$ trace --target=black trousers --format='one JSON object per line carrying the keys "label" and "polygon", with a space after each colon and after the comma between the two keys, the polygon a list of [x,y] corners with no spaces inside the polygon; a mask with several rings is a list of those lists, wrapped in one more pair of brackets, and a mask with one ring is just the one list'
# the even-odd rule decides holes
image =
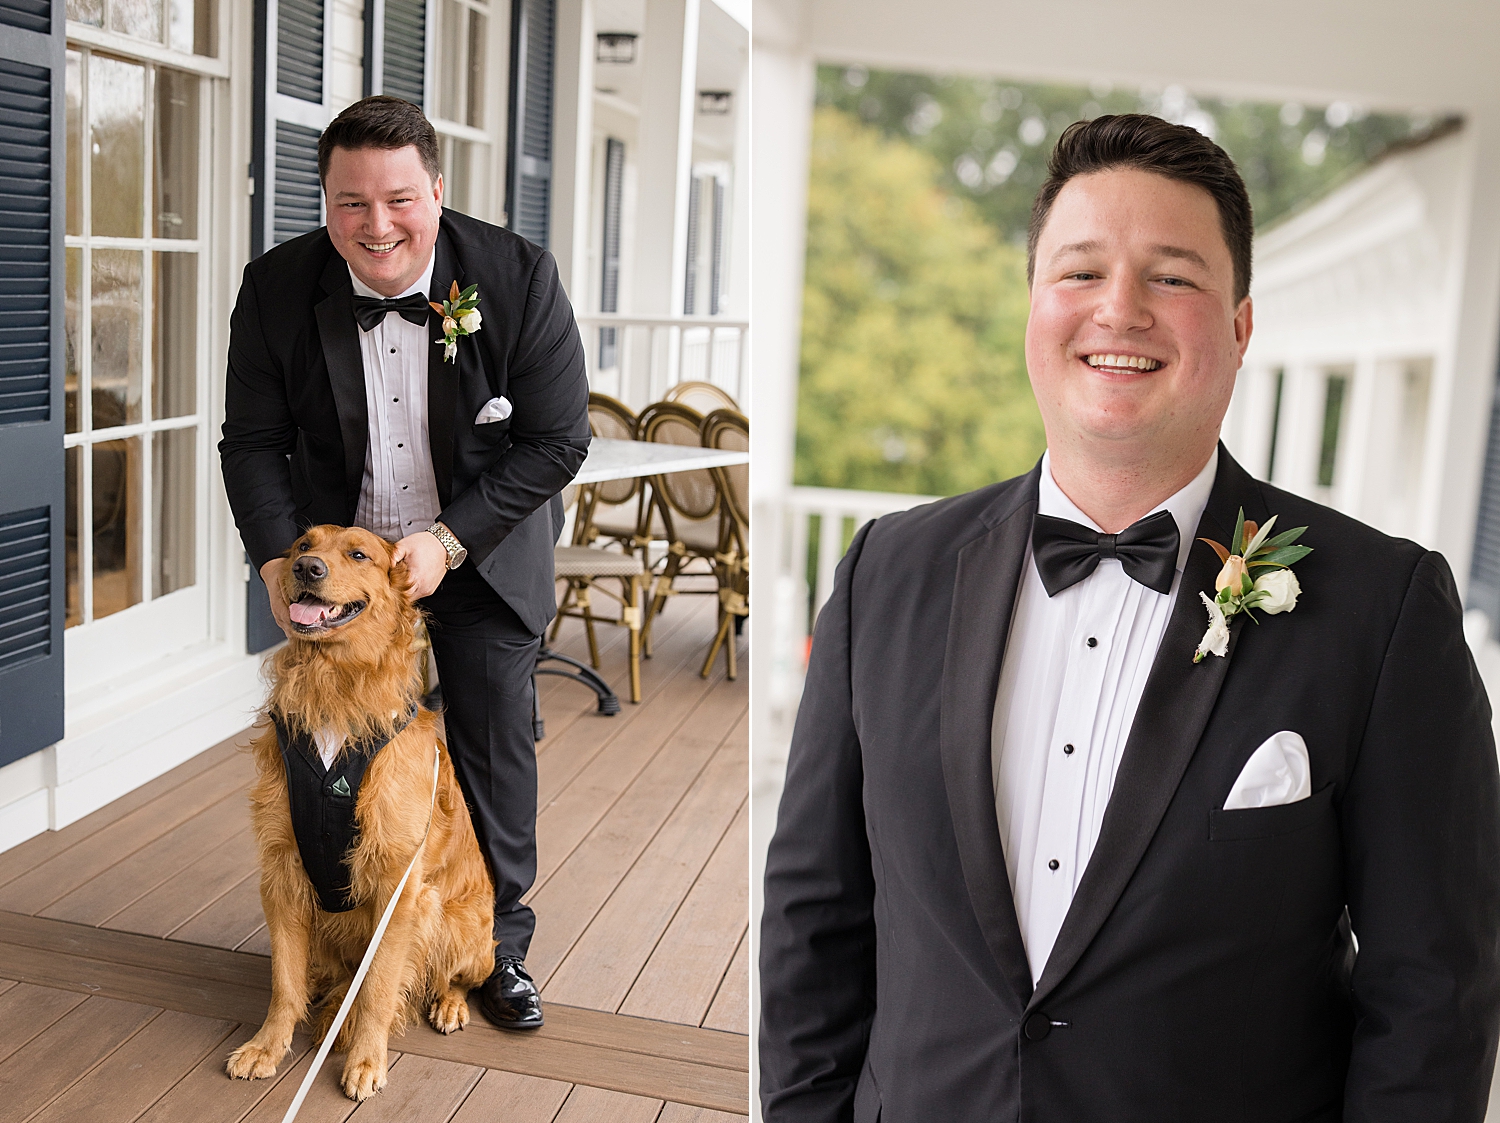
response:
{"label": "black trousers", "polygon": [[540,641],[469,562],[446,574],[437,591],[422,601],[442,689],[447,746],[467,802],[480,847],[493,874],[496,893],[494,935],[499,942],[496,955],[525,957],[535,926],[534,912],[520,901],[536,879],[537,768],[533,732],[533,674]]}

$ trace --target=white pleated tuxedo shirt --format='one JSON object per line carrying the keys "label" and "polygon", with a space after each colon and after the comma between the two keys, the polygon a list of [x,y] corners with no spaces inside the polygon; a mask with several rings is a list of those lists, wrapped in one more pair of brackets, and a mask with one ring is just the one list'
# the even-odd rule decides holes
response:
{"label": "white pleated tuxedo shirt", "polygon": [[[998,687],[992,727],[992,766],[997,816],[1019,923],[1034,982],[1040,977],[1098,837],[1125,742],[1175,600],[1185,563],[1216,476],[1217,453],[1188,485],[1155,509],[1172,513],[1181,539],[1171,593],[1159,594],[1126,575],[1117,559],[1104,559],[1090,576],[1049,598],[1028,547]],[[1038,512],[1100,530],[1060,489],[1050,473],[1050,456],[1044,456],[1040,476]]]}
{"label": "white pleated tuxedo shirt", "polygon": [[[392,311],[368,333],[357,327],[363,364],[369,431],[363,477],[354,522],[393,542],[431,526],[441,511],[430,449],[428,419],[428,362],[435,329],[430,323],[414,324]],[[435,261],[435,253],[418,281],[398,296],[429,293]],[[355,295],[380,299],[382,295],[361,282],[350,270]]]}

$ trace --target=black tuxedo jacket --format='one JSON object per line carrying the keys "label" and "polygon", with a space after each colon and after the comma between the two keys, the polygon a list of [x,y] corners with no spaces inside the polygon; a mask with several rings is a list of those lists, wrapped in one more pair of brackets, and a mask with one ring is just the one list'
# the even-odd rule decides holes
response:
{"label": "black tuxedo jacket", "polygon": [[[1250,478],[1221,448],[1217,478],[1198,533],[1228,543],[1239,505],[1250,519],[1308,526],[1295,611],[1232,624],[1229,655],[1191,661],[1209,619],[1197,592],[1211,589],[1220,563],[1207,546],[1196,543],[1127,742],[1098,841],[1043,974],[1033,990],[997,827],[990,729],[997,683],[1037,499],[1037,473],[870,523],[855,537],[818,625],[766,877],[762,946],[761,1080],[766,1121],[1113,1123],[1440,1122],[1483,1119],[1500,1021],[1500,803],[1489,704],[1461,631],[1461,607],[1443,557]],[[1301,733],[1311,754],[1312,797],[1283,807],[1221,810],[1250,753],[1281,729]]]}
{"label": "black tuxedo jacket", "polygon": [[[444,522],[464,545],[483,576],[534,633],[541,633],[555,612],[552,551],[562,524],[560,493],[581,466],[590,441],[584,350],[551,254],[509,231],[450,211],[442,212],[430,298],[444,300],[452,283],[478,285],[482,330],[458,340],[456,362],[444,362],[437,316],[430,321],[434,341],[428,363],[429,442]],[[322,228],[272,249],[246,267],[232,323],[221,455],[226,491],[247,551],[256,568],[288,549],[306,526],[352,523],[360,492],[369,433],[364,375],[348,267]],[[514,410],[506,421],[475,425],[474,419],[488,399],[508,397]]]}

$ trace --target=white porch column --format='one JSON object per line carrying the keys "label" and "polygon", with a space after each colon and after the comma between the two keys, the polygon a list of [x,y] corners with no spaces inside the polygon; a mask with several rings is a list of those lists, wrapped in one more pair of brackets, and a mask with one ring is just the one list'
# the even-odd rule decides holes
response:
{"label": "white porch column", "polygon": [[654,314],[682,314],[686,271],[687,193],[691,171],[693,127],[696,108],[696,82],[700,0],[647,0],[644,27],[640,42],[641,100],[636,223],[631,312]]}
{"label": "white porch column", "polygon": [[[750,470],[754,556],[760,559],[752,572],[752,601],[758,605],[756,620],[770,623],[782,609],[783,503],[792,482],[806,219],[806,196],[815,72],[813,59],[800,37],[800,6],[765,3],[757,6],[753,50],[755,109],[752,125],[751,218],[755,258],[752,285],[753,326],[749,402],[755,428],[755,451]],[[752,745],[752,783],[761,782],[771,754],[777,751],[787,716],[773,709],[796,701],[784,697],[787,681],[797,677],[801,652],[775,650],[771,629],[761,629],[751,647]]]}
{"label": "white porch column", "polygon": [[751,229],[752,219],[751,196],[751,103],[750,57],[747,51],[733,94],[733,111],[735,115],[735,126],[730,204],[730,229],[728,293],[730,302],[726,313],[735,318],[746,318],[751,301]]}
{"label": "white porch column", "polygon": [[591,205],[591,170],[595,32],[593,0],[559,0],[557,11],[555,88],[550,247],[556,258],[562,283],[576,309],[591,309],[588,279],[588,258]]}
{"label": "white porch column", "polygon": [[1497,366],[1497,341],[1500,337],[1500,209],[1495,206],[1494,184],[1500,181],[1500,105],[1474,111],[1465,126],[1468,148],[1463,188],[1458,207],[1454,272],[1448,282],[1458,298],[1445,302],[1453,311],[1444,346],[1434,366],[1423,492],[1418,507],[1421,513],[1420,540],[1446,555],[1462,592],[1467,586]]}

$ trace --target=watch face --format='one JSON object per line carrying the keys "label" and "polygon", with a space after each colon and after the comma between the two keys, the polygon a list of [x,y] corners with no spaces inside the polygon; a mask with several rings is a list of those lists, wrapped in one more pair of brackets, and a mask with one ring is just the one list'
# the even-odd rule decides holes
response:
{"label": "watch face", "polygon": [[461,547],[450,557],[450,570],[455,569],[462,565],[467,557],[467,550]]}

